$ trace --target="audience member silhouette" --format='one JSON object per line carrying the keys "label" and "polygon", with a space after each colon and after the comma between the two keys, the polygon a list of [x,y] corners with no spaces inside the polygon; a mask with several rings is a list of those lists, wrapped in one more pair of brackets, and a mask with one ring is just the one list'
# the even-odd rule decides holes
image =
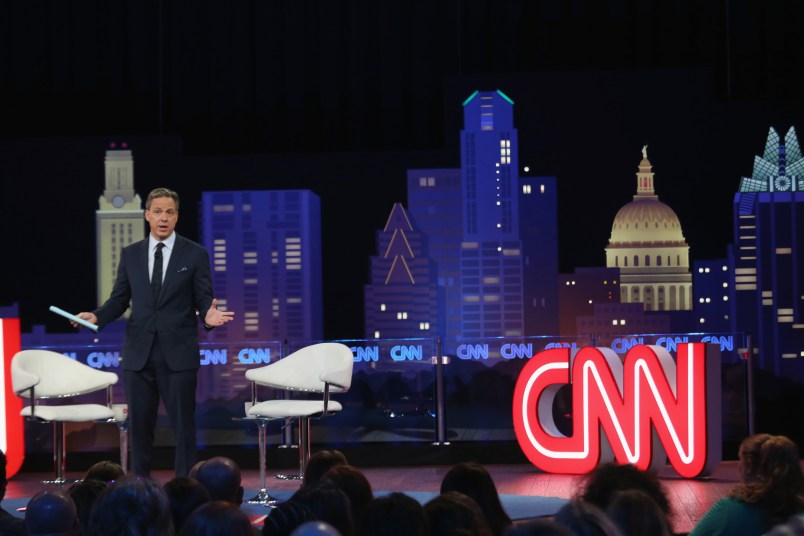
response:
{"label": "audience member silhouette", "polygon": [[573,499],[560,508],[554,517],[555,522],[569,528],[575,536],[632,536],[623,534],[610,518],[598,507],[592,503],[577,499]]}
{"label": "audience member silhouette", "polygon": [[421,503],[403,492],[393,492],[375,498],[369,503],[357,529],[357,536],[426,536],[430,534],[428,518]]}
{"label": "audience member silhouette", "polygon": [[480,507],[475,500],[462,493],[454,491],[441,493],[425,503],[424,508],[432,536],[445,536],[462,534],[476,536],[491,536],[492,532]]}
{"label": "audience member silhouette", "polygon": [[302,486],[314,484],[323,478],[324,474],[332,468],[338,465],[345,465],[348,463],[344,454],[338,450],[324,450],[315,452],[311,455],[307,462],[302,481]]}
{"label": "audience member silhouette", "polygon": [[290,536],[342,536],[333,526],[323,521],[309,521],[304,523],[295,529],[293,531]]}
{"label": "audience member silhouette", "polygon": [[[15,516],[11,513],[0,507],[0,535],[11,536],[25,535],[24,520]],[[4,451],[0,450],[0,503],[4,499],[8,483],[7,474],[7,458]]]}
{"label": "audience member silhouette", "polygon": [[799,514],[790,517],[786,523],[778,524],[764,536],[804,536],[804,514]]}
{"label": "audience member silhouette", "polygon": [[219,456],[208,459],[198,467],[194,477],[208,490],[211,500],[223,500],[239,506],[243,501],[244,489],[242,485],[241,471],[236,462],[227,457]]}
{"label": "audience member silhouette", "polygon": [[308,521],[316,520],[316,515],[309,507],[303,504],[290,500],[281,503],[274,507],[263,521],[262,536],[289,536],[294,529]]}
{"label": "audience member silhouette", "polygon": [[339,465],[332,468],[325,474],[324,479],[332,482],[346,493],[350,501],[353,521],[356,527],[358,526],[368,506],[373,499],[373,491],[370,482],[362,471],[355,467],[347,464],[348,465]]}
{"label": "audience member silhouette", "polygon": [[631,464],[621,464],[614,462],[600,464],[584,477],[580,489],[575,498],[591,503],[604,511],[608,508],[610,502],[618,491],[637,489],[643,492],[653,499],[665,516],[668,527],[672,527],[672,515],[670,501],[655,471],[644,471]]}
{"label": "audience member silhouette", "polygon": [[174,534],[169,504],[164,490],[157,484],[150,480],[127,475],[108,487],[98,498],[90,514],[87,533],[91,536],[110,536],[114,535],[137,536],[161,536]]}
{"label": "audience member silhouette", "polygon": [[85,474],[84,479],[94,479],[105,483],[115,481],[125,475],[125,471],[121,465],[115,462],[107,460],[103,460],[92,465]]}
{"label": "audience member silhouette", "polygon": [[672,531],[665,514],[651,497],[642,490],[632,489],[617,492],[609,504],[605,512],[624,535],[643,534],[655,536],[671,536]]}
{"label": "audience member silhouette", "polygon": [[78,522],[75,504],[67,493],[59,488],[49,488],[37,492],[29,501],[26,507],[25,518],[25,528],[29,536],[72,536],[80,534],[80,528]]}
{"label": "audience member silhouette", "polygon": [[193,478],[187,477],[175,477],[164,484],[163,488],[166,494],[169,503],[174,530],[178,532],[181,528],[188,517],[195,509],[204,504],[211,501],[210,495],[206,488],[200,482]]}
{"label": "audience member silhouette", "polygon": [[107,482],[86,478],[74,484],[68,489],[68,493],[75,504],[77,513],[78,521],[82,534],[86,534],[90,514],[93,507],[98,498],[107,488]]}
{"label": "audience member silhouette", "polygon": [[741,481],[728,496],[717,501],[691,531],[689,536],[707,536],[737,534],[748,536],[765,534],[775,525],[785,522],[791,515],[804,513],[804,475],[801,468],[797,446],[789,438],[780,435],[772,436],[763,434],[746,437],[741,444],[738,452]]}
{"label": "audience member silhouette", "polygon": [[504,509],[494,482],[489,472],[480,464],[467,462],[454,465],[445,475],[442,481],[440,489],[441,493],[452,491],[460,492],[475,500],[482,511],[491,529],[494,536],[500,536],[506,528],[512,524],[512,520]]}
{"label": "audience member silhouette", "polygon": [[345,492],[330,481],[321,480],[313,484],[304,485],[291,496],[290,500],[306,505],[314,512],[315,516],[314,520],[319,520],[327,522],[340,532],[342,536],[352,536],[354,532],[354,526],[349,499]]}
{"label": "audience member silhouette", "polygon": [[574,536],[573,532],[568,528],[558,523],[551,519],[540,519],[542,518],[517,523],[505,529],[504,536]]}
{"label": "audience member silhouette", "polygon": [[220,500],[213,500],[202,505],[192,512],[183,525],[177,536],[254,536],[255,531],[247,514],[232,502]]}

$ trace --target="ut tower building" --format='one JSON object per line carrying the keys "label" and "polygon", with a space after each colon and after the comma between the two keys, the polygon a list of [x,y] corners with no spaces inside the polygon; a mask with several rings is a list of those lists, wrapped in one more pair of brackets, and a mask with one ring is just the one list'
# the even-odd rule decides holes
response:
{"label": "ut tower building", "polygon": [[211,256],[213,285],[219,308],[235,311],[239,319],[209,333],[207,339],[216,341],[237,340],[320,340],[323,336],[321,225],[320,198],[309,190],[269,191],[219,191],[202,193],[201,210],[201,239]]}

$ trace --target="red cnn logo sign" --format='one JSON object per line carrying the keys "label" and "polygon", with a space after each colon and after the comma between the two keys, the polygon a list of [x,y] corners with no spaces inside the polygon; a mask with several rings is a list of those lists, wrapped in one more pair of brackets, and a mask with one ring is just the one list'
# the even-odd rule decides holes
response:
{"label": "red cnn logo sign", "polygon": [[[514,428],[520,447],[533,464],[546,472],[574,474],[587,473],[599,464],[616,459],[620,463],[631,463],[642,469],[663,467],[668,460],[679,476],[691,478],[708,474],[721,462],[720,350],[717,345],[701,343],[679,344],[676,361],[664,347],[640,344],[630,349],[623,360],[610,348],[584,347],[572,355],[569,348],[550,349],[537,354],[523,368],[515,385],[513,411]],[[569,438],[560,432],[553,417],[553,405],[559,389],[570,382],[572,387],[573,429]]]}
{"label": "red cnn logo sign", "polygon": [[0,319],[0,448],[5,452],[7,460],[7,478],[10,478],[18,472],[22,465],[24,456],[24,429],[23,420],[20,414],[23,406],[22,401],[13,391],[11,383],[10,364],[13,357],[21,348],[20,321],[17,317],[12,319]]}

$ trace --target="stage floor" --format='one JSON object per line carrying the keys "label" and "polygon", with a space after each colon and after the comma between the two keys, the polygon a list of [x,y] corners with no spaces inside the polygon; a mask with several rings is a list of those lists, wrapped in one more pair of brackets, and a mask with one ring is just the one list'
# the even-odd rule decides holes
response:
{"label": "stage floor", "polygon": [[[670,498],[674,514],[674,533],[681,534],[689,532],[694,525],[717,500],[727,495],[730,490],[739,480],[736,461],[724,461],[710,477],[692,480],[682,479],[669,466],[659,473]],[[499,493],[505,494],[569,498],[577,491],[578,476],[546,474],[528,464],[485,464],[495,481]],[[442,478],[450,466],[442,465],[399,466],[389,467],[361,467],[375,491],[438,492]],[[20,472],[10,480],[6,495],[9,499],[29,497],[44,487],[42,481],[53,477],[51,472]],[[299,488],[299,481],[275,479],[277,468],[269,468],[266,478],[266,486],[269,491],[293,491]],[[243,471],[243,486],[249,490],[259,489],[259,471],[249,468]],[[161,484],[174,477],[171,471],[156,471],[153,476]],[[83,472],[68,471],[66,478],[79,478],[83,476]]]}

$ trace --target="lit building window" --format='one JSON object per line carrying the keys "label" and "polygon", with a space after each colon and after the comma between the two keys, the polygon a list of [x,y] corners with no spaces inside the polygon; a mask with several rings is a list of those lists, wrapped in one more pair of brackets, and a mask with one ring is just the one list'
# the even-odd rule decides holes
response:
{"label": "lit building window", "polygon": [[380,311],[386,311],[386,304],[382,303],[384,304],[380,304]]}

